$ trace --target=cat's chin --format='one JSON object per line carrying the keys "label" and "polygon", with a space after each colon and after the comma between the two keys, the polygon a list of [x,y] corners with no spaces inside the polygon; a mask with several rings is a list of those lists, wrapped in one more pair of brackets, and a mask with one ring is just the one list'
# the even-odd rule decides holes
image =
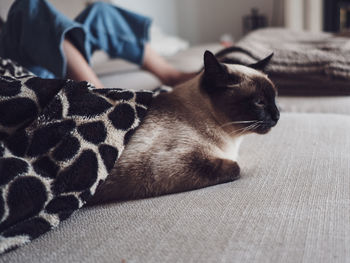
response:
{"label": "cat's chin", "polygon": [[257,128],[254,132],[258,134],[264,134],[268,133],[271,129],[271,127],[261,127]]}

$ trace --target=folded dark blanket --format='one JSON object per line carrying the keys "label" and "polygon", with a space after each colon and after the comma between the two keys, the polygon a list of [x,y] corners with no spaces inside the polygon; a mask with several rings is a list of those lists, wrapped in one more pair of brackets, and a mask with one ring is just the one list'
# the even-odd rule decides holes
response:
{"label": "folded dark blanket", "polygon": [[273,52],[274,56],[267,69],[269,76],[277,83],[279,90],[283,93],[306,95],[350,95],[350,38],[336,36],[328,33],[317,33],[294,31],[286,29],[269,28],[255,31],[251,33],[238,42],[236,46],[242,50],[230,52],[230,48],[225,52],[221,52],[221,58],[227,62],[245,64],[255,63]]}
{"label": "folded dark blanket", "polygon": [[70,80],[50,79],[42,79],[34,76],[23,68],[8,60],[0,59],[0,254],[26,243],[48,231],[70,216],[74,211],[82,207],[94,193],[97,187],[107,176],[122,152],[130,137],[143,119],[152,100],[153,93],[148,91],[137,92],[119,89],[96,89],[87,82],[75,82]]}

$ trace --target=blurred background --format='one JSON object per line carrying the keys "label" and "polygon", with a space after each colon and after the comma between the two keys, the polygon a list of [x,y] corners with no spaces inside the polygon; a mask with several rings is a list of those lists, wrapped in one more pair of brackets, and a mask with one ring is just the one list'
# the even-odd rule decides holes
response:
{"label": "blurred background", "polygon": [[[338,15],[335,9],[341,4],[350,3],[346,0],[230,0],[127,0],[105,0],[105,2],[110,2],[133,11],[152,17],[156,30],[168,34],[179,37],[185,40],[192,45],[196,44],[221,41],[223,39],[227,41],[236,41],[251,29],[262,26],[285,27],[300,30],[320,31],[324,29],[334,29],[335,26],[325,26],[325,17],[324,7],[333,10],[331,6],[335,7],[334,12]],[[90,0],[48,0],[68,17],[73,18],[88,4],[94,2]],[[0,14],[2,18],[6,18],[7,11],[13,0],[0,0]],[[327,17],[329,25],[333,22]]]}
{"label": "blurred background", "polygon": [[[224,46],[229,46],[235,43],[252,30],[264,27],[283,27],[295,30],[304,30],[312,32],[326,31],[331,32],[344,32],[349,35],[350,23],[350,0],[214,0],[107,0],[102,0],[136,12],[151,17],[153,21],[150,34],[151,44],[156,51],[165,56],[170,56],[191,46],[213,43],[220,43]],[[60,11],[72,19],[88,5],[96,1],[93,0],[48,0]],[[5,20],[10,6],[15,0],[0,0],[0,17]]]}

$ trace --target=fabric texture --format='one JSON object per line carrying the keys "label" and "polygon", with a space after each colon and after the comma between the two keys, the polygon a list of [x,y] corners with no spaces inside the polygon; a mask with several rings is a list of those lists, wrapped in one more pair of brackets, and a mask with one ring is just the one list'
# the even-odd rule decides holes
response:
{"label": "fabric texture", "polygon": [[55,227],[87,202],[94,193],[97,187],[107,176],[122,153],[125,146],[145,115],[155,93],[144,91],[135,92],[118,89],[96,89],[87,82],[77,82],[59,79],[43,79],[35,76],[8,60],[0,59],[0,222],[0,254],[29,242]]}
{"label": "fabric texture", "polygon": [[277,84],[280,94],[291,95],[350,95],[350,38],[335,36],[329,33],[317,33],[294,31],[286,29],[278,29],[271,28],[254,31],[238,42],[236,46],[242,50],[232,52],[228,51],[222,59],[231,63],[248,64],[254,63],[264,58],[273,52],[274,55],[266,70],[272,80]]}
{"label": "fabric texture", "polygon": [[347,262],[350,254],[350,186],[350,133],[350,118],[342,115],[328,114],[282,114],[279,124],[267,135],[250,135],[243,140],[238,161],[241,167],[242,177],[234,182],[189,192],[147,199],[81,209],[56,229],[25,246],[2,256],[0,261],[16,263],[75,262],[164,262],[252,262],[260,263],[281,262],[291,263],[300,262],[314,263]]}
{"label": "fabric texture", "polygon": [[0,56],[14,60],[38,76],[44,78],[64,78],[66,75],[66,62],[62,48],[62,43],[65,37],[66,37],[76,46],[89,63],[92,53],[96,50],[103,50],[107,52],[111,58],[119,57],[141,65],[143,60],[144,45],[148,40],[148,32],[151,21],[149,18],[145,17],[103,2],[96,2],[88,7],[73,21],[69,19],[55,9],[50,3],[45,0],[16,0],[10,10],[5,24],[0,35]]}

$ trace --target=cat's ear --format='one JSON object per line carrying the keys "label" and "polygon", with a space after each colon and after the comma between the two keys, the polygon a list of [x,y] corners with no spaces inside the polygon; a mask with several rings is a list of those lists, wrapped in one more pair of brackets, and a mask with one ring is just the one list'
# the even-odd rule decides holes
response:
{"label": "cat's ear", "polygon": [[248,65],[248,67],[252,68],[257,70],[264,71],[267,66],[272,58],[274,54],[275,53],[271,53],[270,55],[265,58],[261,60],[256,63]]}
{"label": "cat's ear", "polygon": [[224,68],[217,59],[213,53],[207,50],[204,54],[204,72],[207,77],[211,77],[209,76],[215,77],[224,73],[225,73],[225,69]]}

